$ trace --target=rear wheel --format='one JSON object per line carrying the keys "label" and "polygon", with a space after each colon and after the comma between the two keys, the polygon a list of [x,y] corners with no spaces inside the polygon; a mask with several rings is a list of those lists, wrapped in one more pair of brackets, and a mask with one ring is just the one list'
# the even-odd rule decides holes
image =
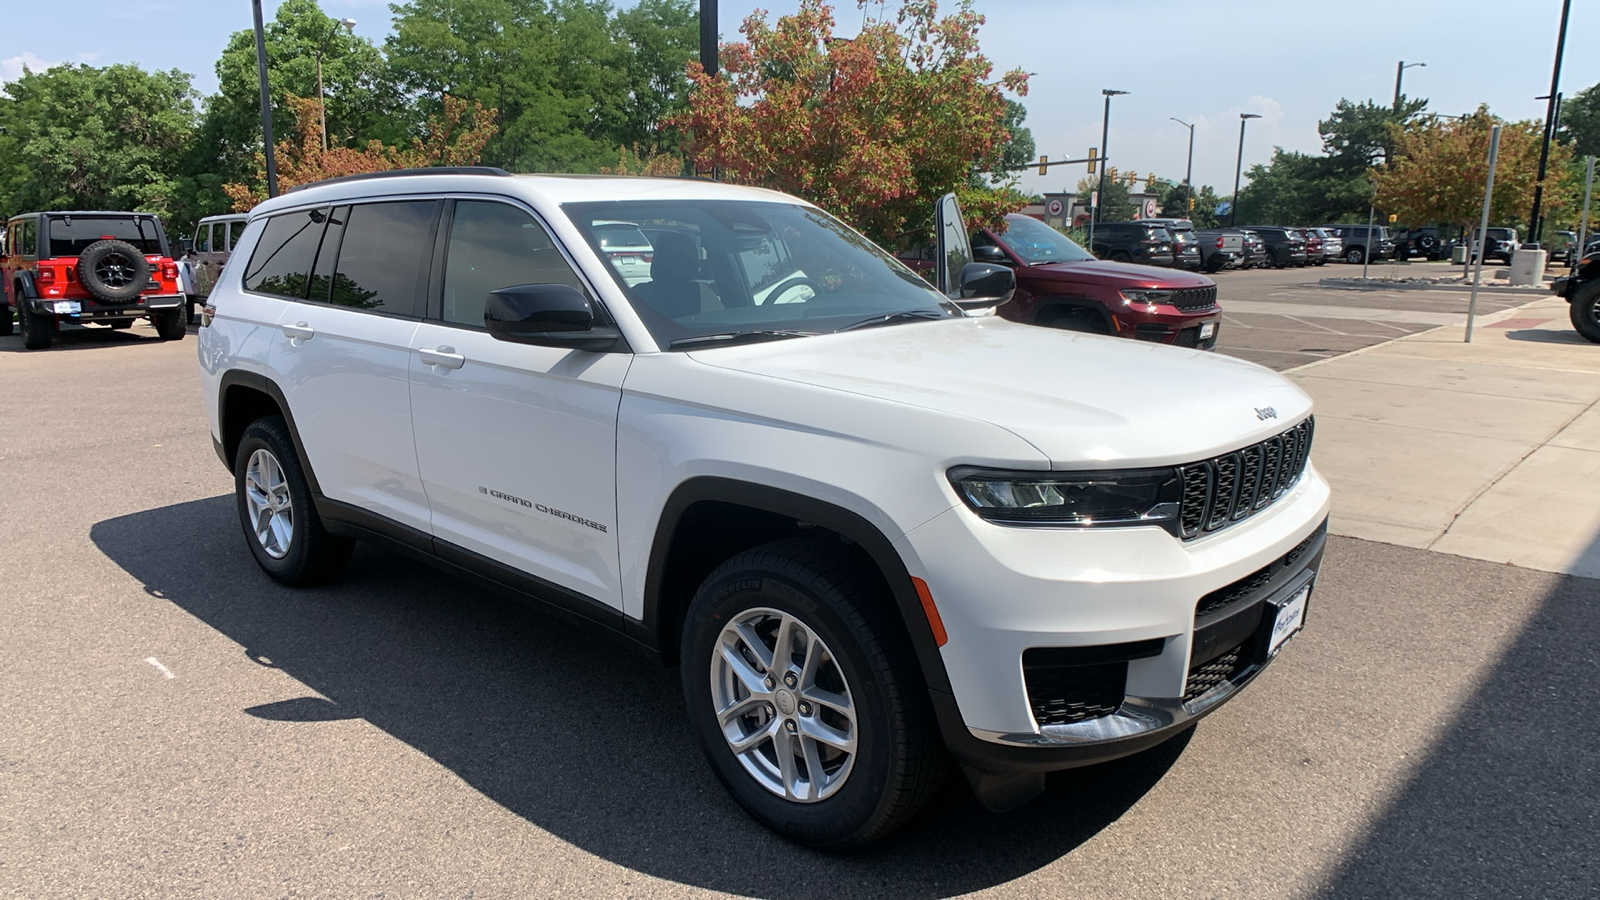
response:
{"label": "rear wheel", "polygon": [[840,849],[863,846],[887,834],[914,814],[936,790],[946,769],[946,759],[915,656],[884,586],[846,544],[818,538],[794,538],[771,543],[739,554],[716,569],[698,591],[684,626],[681,672],[690,720],[716,775],[747,812],[773,830],[804,845]]}
{"label": "rear wheel", "polygon": [[181,340],[187,334],[187,307],[185,305],[165,310],[159,310],[151,313],[151,320],[161,340],[168,341]]}
{"label": "rear wheel", "polygon": [[322,582],[337,574],[347,562],[353,548],[353,541],[327,533],[313,504],[310,488],[284,419],[275,415],[257,420],[246,428],[235,457],[236,504],[247,542],[260,567],[271,577],[287,585],[300,586]]}
{"label": "rear wheel", "polygon": [[1346,261],[1351,264],[1360,264],[1365,260],[1364,248],[1356,247],[1346,249],[1344,257]]}
{"label": "rear wheel", "polygon": [[1593,342],[1600,343],[1600,280],[1581,287],[1570,301],[1570,319],[1576,331],[1585,338]]}
{"label": "rear wheel", "polygon": [[1131,262],[1131,257],[1129,253],[1125,251],[1117,250],[1110,253],[1109,260],[1120,262]]}
{"label": "rear wheel", "polygon": [[54,315],[36,313],[30,309],[25,300],[19,311],[22,335],[25,348],[31,350],[47,349],[52,345],[56,330],[56,320]]}

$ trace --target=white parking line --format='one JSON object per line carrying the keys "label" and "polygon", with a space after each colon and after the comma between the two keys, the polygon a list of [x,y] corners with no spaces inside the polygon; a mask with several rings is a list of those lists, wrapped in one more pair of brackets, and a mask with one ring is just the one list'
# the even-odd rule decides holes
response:
{"label": "white parking line", "polygon": [[154,657],[149,657],[144,660],[159,671],[165,678],[170,679],[175,678],[175,674]]}

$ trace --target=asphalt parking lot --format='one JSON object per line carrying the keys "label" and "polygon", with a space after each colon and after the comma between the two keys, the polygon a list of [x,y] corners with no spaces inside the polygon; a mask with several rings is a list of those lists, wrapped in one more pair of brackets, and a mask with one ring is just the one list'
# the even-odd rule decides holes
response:
{"label": "asphalt parking lot", "polygon": [[[1305,631],[1246,693],[1184,737],[1133,759],[1054,776],[1046,796],[1009,816],[988,815],[954,782],[925,816],[880,848],[845,858],[798,849],[754,825],[725,795],[701,760],[684,720],[675,675],[578,631],[387,553],[362,549],[341,582],[311,591],[286,590],[260,575],[240,538],[228,476],[211,450],[189,341],[163,345],[143,326],[66,334],[52,352],[25,353],[16,337],[0,338],[0,614],[0,895],[27,897],[387,896],[398,897],[664,896],[895,897],[1594,897],[1600,878],[1599,582],[1346,538],[1333,538]],[[1386,339],[1376,324],[1425,329],[1427,315],[1458,315],[1451,295],[1333,292],[1308,287],[1329,268],[1223,274],[1224,351],[1282,368]],[[1521,302],[1485,294],[1480,309]]]}

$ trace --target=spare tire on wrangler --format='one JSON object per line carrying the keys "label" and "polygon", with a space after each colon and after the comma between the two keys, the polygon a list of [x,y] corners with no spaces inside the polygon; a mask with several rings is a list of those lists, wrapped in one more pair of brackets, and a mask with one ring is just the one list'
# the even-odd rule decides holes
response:
{"label": "spare tire on wrangler", "polygon": [[79,255],[76,272],[78,280],[91,295],[101,300],[111,302],[125,302],[133,300],[144,290],[150,276],[150,266],[143,253],[129,243],[118,240],[102,240],[91,244]]}

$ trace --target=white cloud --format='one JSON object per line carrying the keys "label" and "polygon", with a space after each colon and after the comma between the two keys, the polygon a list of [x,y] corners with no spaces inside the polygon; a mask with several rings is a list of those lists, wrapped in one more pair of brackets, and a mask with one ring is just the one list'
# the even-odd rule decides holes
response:
{"label": "white cloud", "polygon": [[55,64],[46,61],[31,52],[24,51],[23,53],[0,61],[0,82],[16,80],[22,76],[24,68],[34,72],[41,72]]}

